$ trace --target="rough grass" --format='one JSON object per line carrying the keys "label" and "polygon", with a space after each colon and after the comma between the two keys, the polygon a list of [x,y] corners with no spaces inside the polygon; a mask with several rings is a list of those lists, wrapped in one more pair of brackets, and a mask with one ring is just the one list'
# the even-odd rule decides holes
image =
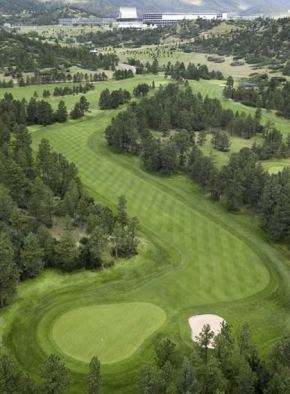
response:
{"label": "rough grass", "polygon": [[[220,315],[233,325],[234,332],[246,319],[250,325],[255,341],[261,351],[267,352],[272,344],[290,329],[290,305],[288,260],[267,241],[257,229],[255,221],[225,212],[220,205],[211,203],[188,178],[181,176],[163,178],[144,172],[138,158],[114,153],[109,150],[104,139],[104,130],[117,111],[94,111],[81,120],[60,125],[33,128],[33,145],[35,149],[42,138],[48,138],[54,148],[76,164],[85,187],[98,200],[115,209],[118,195],[125,194],[128,200],[129,214],[137,216],[141,222],[143,239],[138,256],[126,261],[119,262],[116,267],[100,272],[81,272],[73,274],[64,274],[48,271],[39,278],[21,285],[13,303],[1,313],[0,332],[3,345],[14,356],[23,369],[38,376],[40,364],[50,352],[59,352],[72,372],[72,393],[84,392],[87,367],[80,349],[78,355],[79,361],[67,355],[67,349],[61,348],[52,339],[54,323],[71,310],[96,305],[136,302],[151,303],[165,311],[167,318],[163,326],[153,333],[151,323],[147,318],[144,326],[147,336],[135,342],[135,328],[129,327],[126,333],[131,347],[131,356],[120,362],[103,365],[103,393],[136,393],[138,367],[153,358],[153,345],[157,335],[167,335],[175,341],[181,351],[189,351],[192,345],[187,318],[195,314],[211,313]],[[115,87],[132,87],[135,80],[114,82]],[[214,82],[194,85],[213,93]],[[110,340],[112,348],[118,352],[118,346],[112,336]],[[87,337],[86,349],[90,346],[92,340]],[[108,335],[102,329],[97,335]],[[111,82],[98,87],[112,86]],[[92,319],[96,322],[96,316],[92,312]],[[99,92],[94,92],[95,100]],[[59,335],[66,335],[59,330]]]}
{"label": "rough grass", "polygon": [[97,355],[102,363],[112,363],[121,361],[131,356],[140,346],[148,336],[149,336],[165,322],[166,316],[163,310],[152,304],[151,303],[126,303],[102,305],[95,305],[74,309],[59,317],[55,322],[52,328],[52,338],[56,345],[67,355],[78,360],[89,362],[93,356]]}

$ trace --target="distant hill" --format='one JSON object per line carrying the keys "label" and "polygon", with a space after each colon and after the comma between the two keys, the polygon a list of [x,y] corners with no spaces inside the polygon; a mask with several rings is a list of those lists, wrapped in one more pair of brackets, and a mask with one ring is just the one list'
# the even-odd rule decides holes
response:
{"label": "distant hill", "polygon": [[0,0],[0,13],[13,13],[20,12],[24,10],[31,11],[36,11],[44,7],[60,6],[66,4],[71,4],[75,7],[88,11],[96,15],[103,16],[116,16],[120,6],[132,6],[137,7],[140,12],[144,11],[183,12],[215,12],[219,11],[230,12],[236,12],[243,15],[259,14],[260,13],[269,14],[282,12],[286,12],[290,7],[290,0],[53,0],[49,2],[45,0]]}
{"label": "distant hill", "polygon": [[23,11],[31,11],[39,9],[40,9],[44,6],[37,0],[12,0],[14,1],[8,0],[0,0],[0,13],[3,14],[10,14],[17,13]]}
{"label": "distant hill", "polygon": [[220,11],[237,12],[246,15],[261,13],[268,14],[290,10],[290,0],[82,0],[78,2],[78,0],[72,0],[76,6],[87,8],[91,11],[100,12],[104,6],[114,10],[115,16],[120,6],[135,6],[141,11],[177,11],[181,12],[186,11],[201,12],[210,11],[215,12]]}

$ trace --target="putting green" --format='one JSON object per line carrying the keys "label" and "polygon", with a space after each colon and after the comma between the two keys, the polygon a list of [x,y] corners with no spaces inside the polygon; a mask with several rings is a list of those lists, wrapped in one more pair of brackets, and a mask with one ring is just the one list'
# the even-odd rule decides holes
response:
{"label": "putting green", "polygon": [[162,326],[166,319],[166,314],[162,309],[152,304],[135,302],[135,303],[110,304],[106,305],[95,305],[74,309],[60,316],[55,322],[52,329],[52,338],[63,353],[71,357],[84,362],[89,362],[93,356],[97,355],[102,363],[112,363],[120,361],[131,356],[153,332]]}

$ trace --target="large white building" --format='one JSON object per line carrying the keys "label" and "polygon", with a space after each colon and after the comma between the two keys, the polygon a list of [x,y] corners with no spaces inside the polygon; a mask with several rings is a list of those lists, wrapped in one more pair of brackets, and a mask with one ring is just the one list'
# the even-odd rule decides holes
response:
{"label": "large white building", "polygon": [[227,13],[145,13],[143,16],[143,23],[153,23],[159,25],[166,25],[175,24],[181,21],[186,20],[196,20],[200,18],[208,20],[225,20],[229,17]]}
{"label": "large white building", "polygon": [[121,7],[119,12],[119,16],[118,19],[123,21],[127,20],[128,21],[136,21],[138,18],[137,9],[132,7]]}
{"label": "large white building", "polygon": [[175,24],[184,20],[196,20],[200,18],[208,20],[225,20],[228,18],[228,14],[223,12],[219,13],[144,13],[142,17],[138,17],[137,9],[132,7],[121,7],[117,21],[119,27],[145,28],[149,25],[170,25]]}

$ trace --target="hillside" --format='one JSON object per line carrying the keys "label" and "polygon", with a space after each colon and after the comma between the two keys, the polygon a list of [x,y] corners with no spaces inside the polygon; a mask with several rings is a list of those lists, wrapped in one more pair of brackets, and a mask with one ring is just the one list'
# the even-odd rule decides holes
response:
{"label": "hillside", "polygon": [[154,11],[160,10],[169,12],[174,11],[182,12],[187,11],[200,12],[211,11],[215,12],[220,11],[235,12],[246,15],[261,13],[269,14],[283,11],[287,11],[290,7],[290,0],[269,0],[266,2],[263,0],[184,0],[174,0],[170,1],[166,0],[86,0],[88,1],[67,0],[82,8],[98,13],[102,10],[113,8],[116,14],[119,6],[136,6],[139,10]]}
{"label": "hillside", "polygon": [[64,1],[54,0],[48,3],[41,0],[15,0],[11,2],[8,0],[0,0],[0,12],[6,14],[12,14],[24,11],[38,11],[45,8],[51,8],[54,6],[58,7],[62,4],[71,4],[75,7],[88,11],[99,16],[116,16],[120,6],[134,6],[138,8],[139,12],[146,11],[181,12],[215,12],[219,11],[234,12],[244,15],[259,14],[259,13],[270,14],[281,12],[286,12],[290,7],[290,0],[267,0],[266,5],[264,0],[174,0],[170,1],[166,0],[62,0]]}

